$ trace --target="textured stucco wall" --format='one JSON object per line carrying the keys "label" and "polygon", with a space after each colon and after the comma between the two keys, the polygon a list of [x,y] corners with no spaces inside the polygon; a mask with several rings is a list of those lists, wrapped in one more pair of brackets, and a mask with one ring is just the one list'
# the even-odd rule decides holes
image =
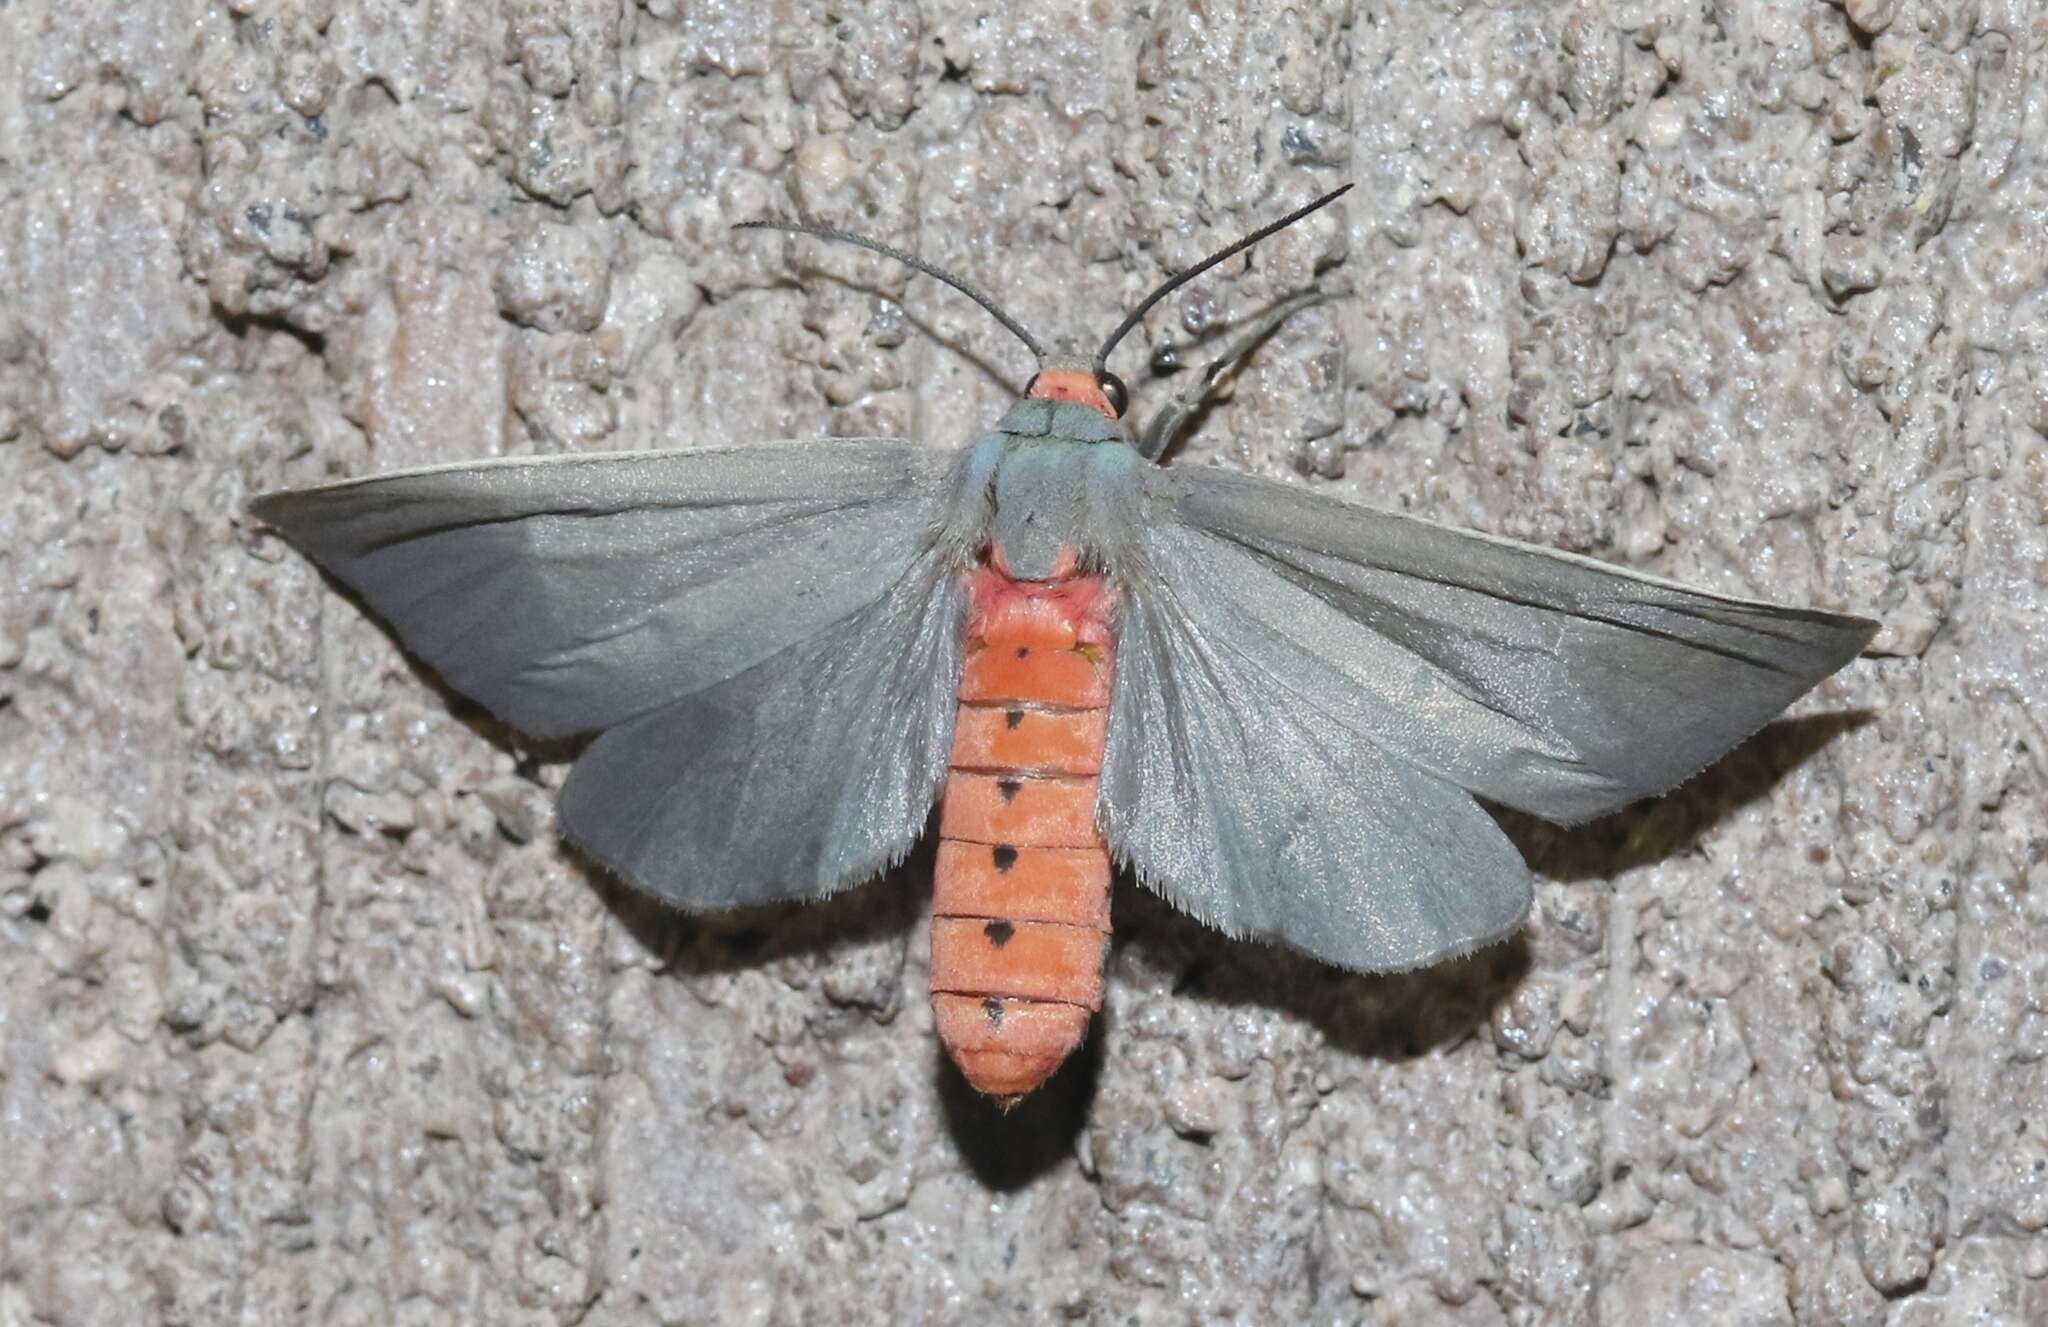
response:
{"label": "textured stucco wall", "polygon": [[[0,26],[0,1324],[1261,1322],[2037,1324],[2048,1321],[2048,16],[2037,0],[1631,0],[1483,5],[743,4],[418,0],[13,0]],[[1344,178],[1351,198],[1171,302],[1118,361],[1135,386],[1160,346],[1199,363],[1202,341],[1321,271],[1356,297],[1298,318],[1265,346],[1187,442],[1181,463],[1239,466],[1729,590],[1882,615],[1877,650],[1677,795],[1572,833],[1512,824],[1543,880],[1525,939],[1431,973],[1372,981],[1213,936],[1134,889],[1119,892],[1109,1006],[1081,1066],[1007,1120],[982,1108],[939,1061],[923,999],[925,887],[913,871],[818,908],[692,922],[624,897],[554,844],[549,812],[567,752],[531,749],[422,675],[297,557],[237,514],[255,490],[436,460],[832,432],[966,439],[1026,371],[1015,344],[969,304],[878,260],[724,228],[798,210],[891,239],[984,280],[1032,327],[1096,336],[1165,271]]]}

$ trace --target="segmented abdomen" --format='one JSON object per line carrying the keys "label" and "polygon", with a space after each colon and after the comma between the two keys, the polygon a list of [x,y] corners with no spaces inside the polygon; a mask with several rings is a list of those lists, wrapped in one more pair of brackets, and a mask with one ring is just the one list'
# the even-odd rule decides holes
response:
{"label": "segmented abdomen", "polygon": [[1049,582],[1019,582],[983,565],[969,575],[972,604],[949,774],[942,802],[932,930],[931,992],[940,1039],[971,1084],[991,1097],[1016,1098],[1039,1086],[1079,1044],[1101,1002],[1103,962],[1109,939],[1110,857],[1093,818],[1106,731],[1113,648],[1107,620],[1112,601],[1099,576],[1076,576]]}

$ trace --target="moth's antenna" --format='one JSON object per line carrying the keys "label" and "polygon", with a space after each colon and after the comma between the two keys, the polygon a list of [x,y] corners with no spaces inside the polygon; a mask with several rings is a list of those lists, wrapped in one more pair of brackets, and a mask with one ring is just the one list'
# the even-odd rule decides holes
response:
{"label": "moth's antenna", "polygon": [[968,282],[909,253],[855,233],[820,225],[775,221],[749,221],[736,224],[733,229],[760,229],[780,231],[847,243],[873,251],[900,262],[953,288],[976,302],[1026,345],[1041,363],[1046,357],[1045,349],[1026,329],[998,306],[992,298]]}
{"label": "moth's antenna", "polygon": [[1129,314],[1104,343],[1094,358],[1093,369],[1098,376],[1106,372],[1108,358],[1118,342],[1134,328],[1148,311],[1167,295],[1208,270],[1323,207],[1349,191],[1354,186],[1348,183],[1284,217],[1250,234],[1210,256],[1198,264],[1170,278],[1150,294]]}

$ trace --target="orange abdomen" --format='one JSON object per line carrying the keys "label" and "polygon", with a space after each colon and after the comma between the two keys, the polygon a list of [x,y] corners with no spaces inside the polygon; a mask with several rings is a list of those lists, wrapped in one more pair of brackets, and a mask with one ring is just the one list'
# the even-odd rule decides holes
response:
{"label": "orange abdomen", "polygon": [[1097,575],[1025,583],[982,565],[968,575],[972,604],[949,774],[942,801],[932,929],[931,993],[940,1039],[971,1085],[991,1096],[1013,1100],[1039,1086],[1079,1046],[1101,1001],[1103,960],[1108,946],[1110,857],[1093,817],[1106,732],[1113,643],[1107,622],[1113,599]]}

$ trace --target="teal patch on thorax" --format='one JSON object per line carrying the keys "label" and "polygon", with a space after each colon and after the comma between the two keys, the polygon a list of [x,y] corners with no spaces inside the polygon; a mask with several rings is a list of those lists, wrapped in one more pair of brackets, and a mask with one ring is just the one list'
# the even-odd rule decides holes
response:
{"label": "teal patch on thorax", "polygon": [[1062,549],[1079,555],[1084,564],[1101,566],[1136,538],[1131,526],[1137,510],[1138,469],[1148,463],[1119,438],[1086,443],[1069,436],[1020,437],[997,434],[977,445],[977,450],[999,440],[1002,450],[992,485],[993,509],[988,528],[991,542],[999,549],[1012,575],[1027,580],[1047,579],[1062,560]]}
{"label": "teal patch on thorax", "polygon": [[1128,441],[1122,426],[1091,407],[1071,402],[1027,398],[1017,401],[996,425],[996,432],[1019,437],[1048,437],[1086,443]]}

